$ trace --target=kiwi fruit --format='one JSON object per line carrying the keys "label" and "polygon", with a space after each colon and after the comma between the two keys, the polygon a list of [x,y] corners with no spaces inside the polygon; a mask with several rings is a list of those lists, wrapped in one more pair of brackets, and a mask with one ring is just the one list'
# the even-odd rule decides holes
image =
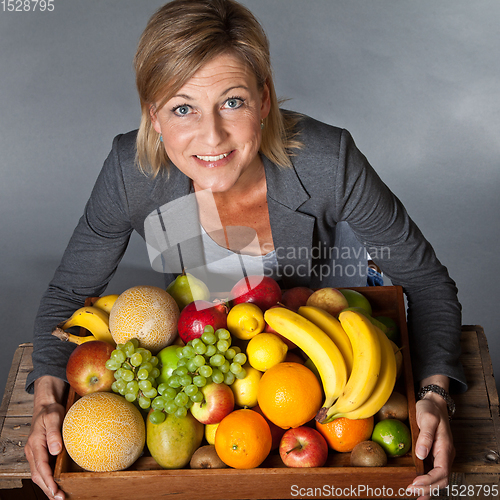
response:
{"label": "kiwi fruit", "polygon": [[193,469],[212,469],[227,468],[227,466],[219,457],[215,449],[215,445],[206,445],[198,448],[193,455],[190,462],[190,467]]}
{"label": "kiwi fruit", "polygon": [[370,440],[369,440],[358,443],[352,450],[350,456],[350,465],[356,467],[384,467],[387,463],[387,455],[381,446],[377,443]]}
{"label": "kiwi fruit", "polygon": [[376,415],[377,420],[383,420],[391,418],[400,420],[405,421],[408,417],[408,404],[406,396],[394,390],[393,392],[387,401],[379,411]]}

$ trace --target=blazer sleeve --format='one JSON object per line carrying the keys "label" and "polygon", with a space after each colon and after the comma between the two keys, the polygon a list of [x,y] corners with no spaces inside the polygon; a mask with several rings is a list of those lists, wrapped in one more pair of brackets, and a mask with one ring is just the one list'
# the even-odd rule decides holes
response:
{"label": "blazer sleeve", "polygon": [[53,328],[60,322],[66,319],[77,309],[82,306],[87,297],[101,295],[106,288],[116,269],[126,249],[132,231],[125,187],[121,168],[120,147],[120,135],[114,140],[112,149],[99,175],[83,213],[64,253],[61,261],[41,300],[34,327],[33,371],[27,377],[26,390],[32,394],[34,381],[44,375],[51,375],[66,380],[66,362],[76,345],[67,342],[63,342],[51,335]]}
{"label": "blazer sleeve", "polygon": [[450,277],[447,270],[438,259],[432,247],[412,220],[400,201],[381,180],[355,145],[349,133],[344,130],[341,137],[336,185],[336,210],[338,219],[347,221],[360,241],[364,244],[372,258],[391,280],[393,284],[402,286],[408,301],[408,322],[413,370],[416,382],[434,374],[442,374],[451,378],[450,390],[457,392],[465,391],[467,387],[463,369],[459,361],[461,328],[461,306],[458,300],[455,282]]}

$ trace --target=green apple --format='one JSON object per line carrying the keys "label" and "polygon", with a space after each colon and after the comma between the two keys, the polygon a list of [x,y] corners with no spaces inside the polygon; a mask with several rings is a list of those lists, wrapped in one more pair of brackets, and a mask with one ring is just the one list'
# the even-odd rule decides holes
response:
{"label": "green apple", "polygon": [[397,323],[391,318],[384,316],[377,316],[373,319],[375,319],[382,323],[386,326],[387,331],[385,332],[389,339],[398,345],[400,345],[400,340],[399,329]]}
{"label": "green apple", "polygon": [[177,368],[178,358],[176,352],[179,347],[178,345],[171,345],[162,349],[157,355],[159,362],[158,368],[160,369],[160,374],[156,380],[158,385],[162,383],[167,383],[168,379],[172,374],[172,372]]}
{"label": "green apple", "polygon": [[347,300],[349,307],[359,307],[363,309],[371,316],[372,312],[372,308],[370,303],[366,297],[358,291],[350,289],[338,289],[344,296]]}

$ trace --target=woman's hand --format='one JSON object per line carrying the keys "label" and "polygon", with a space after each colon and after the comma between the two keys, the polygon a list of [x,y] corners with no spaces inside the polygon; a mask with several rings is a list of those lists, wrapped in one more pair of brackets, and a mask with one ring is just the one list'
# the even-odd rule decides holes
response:
{"label": "woman's hand", "polygon": [[30,466],[32,480],[38,485],[49,498],[54,498],[58,500],[64,500],[65,496],[54,481],[52,469],[49,462],[50,455],[56,455],[62,450],[62,438],[61,431],[65,408],[62,403],[66,387],[66,383],[62,380],[51,376],[45,376],[35,380],[34,408],[30,433],[24,451]]}
{"label": "woman's hand", "polygon": [[[442,397],[437,394],[430,392],[416,404],[416,421],[420,430],[415,452],[417,457],[423,460],[430,455],[433,457],[433,468],[425,475],[417,477],[409,487],[414,493],[420,495],[417,500],[430,500],[430,489],[444,488],[448,483],[451,466],[455,456],[455,452],[448,414],[447,404]],[[441,379],[436,376],[424,380],[421,385],[436,384],[448,390],[448,378]]]}

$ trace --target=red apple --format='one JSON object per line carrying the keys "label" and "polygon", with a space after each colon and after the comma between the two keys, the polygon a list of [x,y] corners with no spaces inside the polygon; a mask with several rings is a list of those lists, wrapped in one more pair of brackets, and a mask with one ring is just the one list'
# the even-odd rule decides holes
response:
{"label": "red apple", "polygon": [[281,290],[277,282],[273,278],[257,275],[245,277],[238,281],[233,287],[230,294],[231,305],[233,306],[237,304],[249,302],[255,304],[265,311],[280,301],[282,294]]}
{"label": "red apple", "polygon": [[218,423],[228,414],[233,411],[235,405],[233,392],[229,386],[224,383],[216,383],[212,382],[200,389],[204,396],[203,402],[193,404],[190,409],[193,416],[200,422],[204,424],[214,424]]}
{"label": "red apple", "polygon": [[316,430],[307,426],[301,426],[299,427],[290,429],[285,432],[280,442],[279,450],[280,456],[285,465],[289,467],[322,467],[326,462],[328,455],[328,446],[324,437]]}
{"label": "red apple", "polygon": [[81,396],[95,392],[110,392],[112,384],[115,380],[113,371],[108,369],[105,365],[115,347],[105,341],[89,341],[77,346],[69,357],[66,368],[66,375],[68,382],[77,394]]}
{"label": "red apple", "polygon": [[228,309],[226,305],[222,303],[215,303],[202,300],[196,300],[185,306],[180,315],[178,322],[178,333],[183,342],[186,343],[201,336],[204,330],[205,326],[210,325],[216,330],[220,328],[227,328],[227,317]]}
{"label": "red apple", "polygon": [[307,287],[294,287],[284,291],[281,298],[280,303],[286,307],[296,312],[298,311],[299,307],[306,305],[308,299],[314,292],[313,290]]}
{"label": "red apple", "polygon": [[272,443],[271,450],[274,450],[278,448],[282,437],[287,430],[279,427],[268,419],[264,414],[260,407],[257,405],[253,407],[252,406],[251,410],[256,411],[264,417],[268,424],[271,431]]}

